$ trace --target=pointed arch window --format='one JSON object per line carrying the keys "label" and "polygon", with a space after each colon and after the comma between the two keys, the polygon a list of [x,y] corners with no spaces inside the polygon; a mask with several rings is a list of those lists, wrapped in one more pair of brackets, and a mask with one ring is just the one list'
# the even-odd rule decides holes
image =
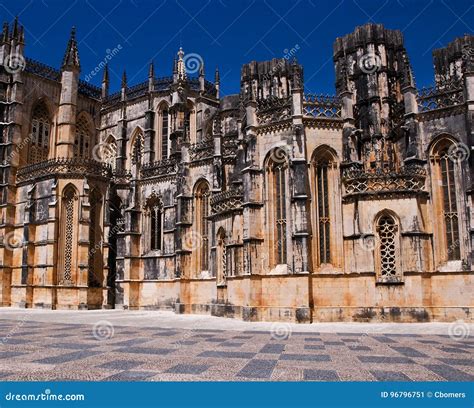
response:
{"label": "pointed arch window", "polygon": [[59,269],[59,284],[69,285],[73,283],[74,274],[74,270],[73,266],[74,260],[73,252],[75,247],[75,233],[77,221],[77,213],[76,206],[77,196],[75,190],[72,186],[69,186],[64,189],[62,200],[61,220],[61,242],[60,249],[62,250],[61,257],[61,266]]}
{"label": "pointed arch window", "polygon": [[318,243],[319,263],[331,263],[331,248],[330,250],[331,239],[330,235],[331,223],[329,204],[329,185],[328,174],[329,164],[327,161],[323,161],[316,164],[315,170],[316,172],[316,190],[318,234]]}
{"label": "pointed arch window", "polygon": [[207,271],[209,268],[209,223],[208,218],[210,214],[210,209],[209,205],[210,197],[210,190],[207,182],[203,181],[197,186],[195,195],[196,205],[196,215],[197,227],[200,238],[201,245],[199,247],[199,267],[200,271]]}
{"label": "pointed arch window", "polygon": [[376,257],[376,269],[378,277],[378,281],[388,283],[401,281],[401,253],[400,244],[399,225],[397,219],[390,214],[383,212],[377,219],[375,228],[377,234]]}
{"label": "pointed arch window", "polygon": [[90,154],[89,153],[91,140],[89,125],[86,119],[82,115],[78,121],[76,125],[76,130],[74,146],[74,157],[79,158],[89,158]]}
{"label": "pointed arch window", "polygon": [[447,148],[442,150],[440,156],[441,180],[443,199],[443,217],[444,221],[448,260],[456,260],[461,259],[460,251],[459,230],[459,218],[456,199],[455,168],[454,158],[450,156]]}
{"label": "pointed arch window", "polygon": [[102,159],[105,163],[110,165],[113,170],[115,170],[116,166],[117,148],[116,142],[114,136],[110,135],[107,140],[103,146],[103,151],[99,152]]}
{"label": "pointed arch window", "polygon": [[434,216],[440,218],[440,222],[434,224],[435,233],[436,252],[439,262],[462,260],[461,247],[461,232],[459,227],[460,217],[460,211],[459,200],[464,199],[456,194],[458,183],[463,181],[458,174],[462,174],[461,163],[455,154],[451,153],[456,151],[456,142],[447,137],[443,137],[436,141],[432,149],[430,157],[432,167],[431,171],[433,194],[433,204]]}
{"label": "pointed arch window", "polygon": [[158,201],[159,200],[153,200],[149,205],[148,210],[149,214],[150,230],[149,228],[150,234],[149,238],[150,240],[150,250],[162,250],[162,207]]}
{"label": "pointed arch window", "polygon": [[48,111],[44,103],[40,103],[35,106],[32,115],[30,145],[29,156],[28,158],[30,163],[35,163],[47,160],[49,149],[49,141],[51,124],[50,123]]}
{"label": "pointed arch window", "polygon": [[169,109],[165,108],[161,111],[161,156],[162,160],[168,158],[168,150],[169,142],[168,144],[169,136],[169,115],[168,110]]}
{"label": "pointed arch window", "polygon": [[89,237],[89,265],[88,275],[89,287],[101,287],[103,277],[102,273],[103,269],[102,264],[102,236],[101,225],[102,203],[102,197],[98,191],[95,188],[90,195],[90,214]]}
{"label": "pointed arch window", "polygon": [[271,156],[266,166],[267,177],[266,190],[267,204],[268,210],[267,214],[268,230],[268,250],[271,255],[269,261],[269,266],[274,267],[280,264],[287,264],[287,231],[288,221],[287,217],[288,209],[288,161],[284,150],[280,148],[276,148],[271,152]]}

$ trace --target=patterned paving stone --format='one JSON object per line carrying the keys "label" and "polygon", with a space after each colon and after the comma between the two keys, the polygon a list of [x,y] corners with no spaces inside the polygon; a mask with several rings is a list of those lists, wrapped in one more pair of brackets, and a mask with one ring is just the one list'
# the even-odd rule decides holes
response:
{"label": "patterned paving stone", "polygon": [[332,341],[324,341],[325,346],[326,345],[333,346],[344,346],[345,344],[344,342]]}
{"label": "patterned paving stone", "polygon": [[359,345],[355,346],[349,345],[348,348],[353,351],[372,351],[372,349],[371,348],[367,346],[363,346]]}
{"label": "patterned paving stone", "polygon": [[5,352],[0,352],[0,359],[6,359],[15,357],[20,356],[26,353],[21,352],[7,351],[3,351]]}
{"label": "patterned paving stone", "polygon": [[387,371],[371,370],[370,373],[379,381],[411,381],[411,379],[406,375],[400,372],[392,371]]}
{"label": "patterned paving stone", "polygon": [[442,352],[443,351],[451,353],[470,353],[470,352],[466,350],[461,348],[445,347],[441,347],[439,348]]}
{"label": "patterned paving stone", "polygon": [[224,338],[209,338],[205,340],[203,340],[207,342],[211,342],[220,343],[226,341],[226,339]]}
{"label": "patterned paving stone", "polygon": [[129,370],[134,368],[144,363],[140,361],[130,360],[113,360],[106,363],[102,364],[96,367],[117,370]]}
{"label": "patterned paving stone", "polygon": [[115,352],[133,353],[138,354],[162,355],[167,355],[177,350],[175,349],[162,348],[140,347],[132,347],[128,348],[123,348],[115,350]]}
{"label": "patterned paving stone", "polygon": [[209,350],[211,351],[206,351],[199,354],[198,353],[198,357],[207,357],[228,358],[237,358],[250,359],[254,357],[256,353],[240,352],[219,351],[215,351]]}
{"label": "patterned paving stone", "polygon": [[105,381],[142,381],[157,374],[156,372],[138,371],[124,371],[119,373],[118,373],[108,377],[103,380]]}
{"label": "patterned paving stone", "polygon": [[[47,346],[53,348],[65,349],[69,349],[82,350],[85,348],[85,344],[83,343],[54,343]],[[88,348],[92,348],[90,345]]]}
{"label": "patterned paving stone", "polygon": [[304,349],[307,350],[324,350],[327,348],[323,345],[307,344],[305,346],[304,344]]}
{"label": "patterned paving stone", "polygon": [[412,360],[406,357],[401,357],[379,356],[357,356],[357,357],[361,362],[366,363],[370,363],[393,364],[413,364],[416,363]]}
{"label": "patterned paving stone", "polygon": [[371,337],[382,343],[395,343],[398,341],[396,340],[386,336],[373,336]]}
{"label": "patterned paving stone", "polygon": [[336,371],[332,370],[323,370],[305,369],[304,372],[304,380],[315,381],[338,381],[340,380],[338,375]]}
{"label": "patterned paving stone", "polygon": [[434,364],[426,364],[424,366],[438,375],[448,381],[474,381],[474,376],[469,374],[465,372],[449,366],[450,365],[438,364],[440,365]]}
{"label": "patterned paving stone", "polygon": [[240,340],[252,339],[252,336],[240,335],[238,336],[234,336],[233,339],[242,339]]}
{"label": "patterned paving stone", "polygon": [[303,339],[306,341],[309,342],[321,342],[322,340],[321,338],[317,337],[308,337]]}
{"label": "patterned paving stone", "polygon": [[429,357],[429,356],[411,347],[401,347],[391,346],[391,348],[395,350],[401,354],[407,357]]}
{"label": "patterned paving stone", "polygon": [[270,344],[266,344],[263,348],[261,348],[259,352],[262,353],[278,354],[282,353],[285,349],[285,345],[283,344],[274,344],[268,343]]}
{"label": "patterned paving stone", "polygon": [[471,360],[465,359],[445,358],[438,358],[438,360],[446,364],[451,365],[455,365],[468,366],[472,367],[474,364],[474,363],[471,358]]}
{"label": "patterned paving stone", "polygon": [[219,346],[226,347],[236,347],[234,348],[240,347],[244,345],[244,343],[232,342],[224,342],[220,344],[219,345]]}
{"label": "patterned paving stone", "polygon": [[320,361],[324,362],[327,361],[331,361],[331,359],[329,355],[309,354],[282,354],[280,357],[281,360],[286,360],[307,361]]}
{"label": "patterned paving stone", "polygon": [[237,377],[252,378],[268,379],[270,378],[277,363],[277,360],[271,360],[253,359],[243,368],[236,374]]}
{"label": "patterned paving stone", "polygon": [[112,343],[109,345],[118,346],[132,346],[138,344],[139,344],[150,341],[150,339],[128,339],[130,340],[126,340]]}
{"label": "patterned paving stone", "polygon": [[56,356],[49,357],[37,360],[33,361],[41,364],[56,364],[61,363],[78,360],[93,356],[99,354],[99,352],[89,351],[79,351],[77,352],[69,353]]}
{"label": "patterned paving stone", "polygon": [[199,364],[178,364],[165,371],[165,373],[186,374],[200,374],[208,370],[210,366],[206,365]]}

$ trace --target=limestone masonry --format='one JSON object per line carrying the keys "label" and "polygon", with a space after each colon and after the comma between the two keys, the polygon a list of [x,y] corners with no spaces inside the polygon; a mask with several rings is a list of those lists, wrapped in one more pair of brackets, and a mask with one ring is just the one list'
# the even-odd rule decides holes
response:
{"label": "limestone masonry", "polygon": [[24,57],[24,28],[17,22],[5,23],[0,41],[0,306],[64,309],[126,308],[131,309],[172,309],[177,313],[204,313],[250,320],[310,322],[327,321],[472,321],[474,288],[473,257],[474,219],[473,215],[474,73],[474,36],[459,37],[444,48],[434,51],[435,86],[417,90],[401,32],[373,24],[357,27],[354,32],[335,40],[333,54],[336,76],[336,97],[304,93],[303,69],[296,60],[284,58],[245,64],[241,72],[241,91],[237,95],[221,96],[218,70],[213,83],[205,79],[203,63],[192,77],[185,52],[180,48],[172,65],[172,77],[157,77],[151,63],[147,81],[129,87],[125,73],[120,91],[110,95],[108,71],[106,66],[101,89],[79,79],[80,63],[74,29],[71,34],[60,71]]}

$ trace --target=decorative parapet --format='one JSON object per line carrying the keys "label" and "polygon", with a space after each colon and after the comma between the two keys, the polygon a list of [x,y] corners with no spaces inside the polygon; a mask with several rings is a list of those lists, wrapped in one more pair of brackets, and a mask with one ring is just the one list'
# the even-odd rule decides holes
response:
{"label": "decorative parapet", "polygon": [[239,186],[230,190],[222,192],[215,194],[211,197],[211,208],[212,214],[218,214],[239,209],[241,208],[243,200],[243,188],[241,184]]}
{"label": "decorative parapet", "polygon": [[421,113],[450,107],[460,105],[464,103],[464,93],[462,85],[459,81],[453,81],[445,84],[431,87],[423,88],[419,90],[417,99],[419,112]]}
{"label": "decorative parapet", "polygon": [[17,182],[22,182],[55,176],[59,176],[63,178],[83,178],[84,176],[91,177],[97,177],[109,179],[112,177],[112,167],[108,164],[89,159],[77,158],[57,158],[34,164],[23,167],[18,170],[16,178]]}
{"label": "decorative parapet", "polygon": [[177,173],[178,167],[178,162],[173,158],[168,158],[158,161],[144,164],[141,169],[141,174],[142,178],[157,177],[172,175]]}
{"label": "decorative parapet", "polygon": [[303,104],[303,111],[305,116],[313,117],[318,118],[341,118],[341,103],[338,97],[326,95],[305,94]]}
{"label": "decorative parapet", "polygon": [[345,189],[345,195],[360,194],[366,193],[371,194],[377,193],[408,192],[423,191],[426,177],[426,171],[423,165],[419,163],[413,163],[407,164],[398,172],[376,172],[372,173],[364,171],[360,163],[354,163],[343,168],[342,179]]}
{"label": "decorative parapet", "polygon": [[291,101],[291,97],[286,98],[268,97],[268,98],[257,101],[257,118],[259,125],[265,125],[273,123],[278,122],[291,118],[292,110]]}
{"label": "decorative parapet", "polygon": [[201,142],[191,145],[189,150],[190,156],[191,161],[196,161],[205,159],[213,157],[214,153],[214,142],[212,138],[211,139],[207,139]]}

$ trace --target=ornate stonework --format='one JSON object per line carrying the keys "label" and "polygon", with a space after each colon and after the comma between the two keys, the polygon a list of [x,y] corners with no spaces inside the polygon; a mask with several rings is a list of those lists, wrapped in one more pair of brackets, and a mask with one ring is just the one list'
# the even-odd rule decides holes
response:
{"label": "ornate stonework", "polygon": [[[205,79],[204,65],[193,78],[186,70],[184,49],[177,52],[172,75],[157,78],[152,64],[146,81],[129,87],[124,73],[120,91],[110,94],[107,67],[101,89],[79,80],[80,62],[74,30],[71,35],[60,71],[27,58],[24,71],[0,65],[0,201],[0,304],[7,307],[171,309],[178,313],[207,313],[250,320],[325,321],[412,321],[472,319],[474,284],[472,248],[472,142],[474,111],[474,74],[472,55],[474,36],[465,36],[434,52],[435,86],[418,90],[400,32],[370,23],[335,41],[336,95],[305,94],[303,69],[297,62],[284,59],[245,64],[242,68],[240,94],[221,96],[219,71],[213,83]],[[6,23],[0,45],[0,61],[13,52],[24,54],[23,28],[16,21],[14,31]]]}

